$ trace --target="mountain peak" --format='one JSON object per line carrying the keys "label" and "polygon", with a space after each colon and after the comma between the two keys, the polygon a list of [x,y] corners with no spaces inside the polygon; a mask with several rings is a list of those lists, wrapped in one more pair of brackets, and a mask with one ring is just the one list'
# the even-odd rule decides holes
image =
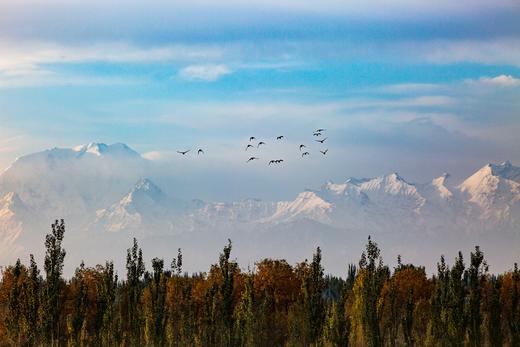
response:
{"label": "mountain peak", "polygon": [[147,178],[142,178],[137,181],[132,190],[134,192],[140,191],[152,193],[150,194],[162,194],[162,190],[149,179]]}
{"label": "mountain peak", "polygon": [[520,182],[520,167],[513,166],[512,163],[508,160],[498,165],[490,164],[489,164],[491,171],[493,175],[512,180],[519,182]]}
{"label": "mountain peak", "polygon": [[397,181],[401,181],[405,182],[405,180],[396,172],[394,172],[387,176],[391,180]]}
{"label": "mountain peak", "polygon": [[510,161],[506,161],[500,164],[493,164],[489,163],[484,166],[469,177],[461,184],[461,187],[473,186],[487,177],[491,177],[507,179],[515,181],[520,183],[520,167],[513,166]]}
{"label": "mountain peak", "polygon": [[514,166],[508,161],[498,165],[492,164],[487,164],[465,180],[457,187],[460,191],[469,195],[469,201],[475,203],[483,208],[488,208],[494,205],[506,203],[518,200],[518,189],[520,182],[520,168]]}
{"label": "mountain peak", "polygon": [[77,146],[72,149],[80,155],[88,153],[101,157],[107,155],[121,155],[134,157],[135,156],[139,156],[139,154],[127,145],[123,143],[116,143],[109,145],[102,143],[91,142],[91,143],[84,145]]}
{"label": "mountain peak", "polygon": [[157,203],[161,202],[165,200],[165,196],[161,189],[155,184],[150,180],[146,178],[141,178],[137,182],[132,189],[120,202],[123,205],[129,206],[132,205],[140,205],[144,203],[148,204],[154,202],[152,203]]}
{"label": "mountain peak", "polygon": [[438,193],[441,198],[446,199],[451,199],[453,196],[452,192],[450,191],[446,185],[446,182],[450,176],[448,173],[443,173],[442,175],[438,177],[433,179],[431,182],[431,186],[433,186],[435,191]]}
{"label": "mountain peak", "polygon": [[439,186],[441,185],[445,185],[446,182],[450,176],[450,174],[448,173],[443,173],[443,174],[438,177],[437,177],[432,180],[432,184]]}

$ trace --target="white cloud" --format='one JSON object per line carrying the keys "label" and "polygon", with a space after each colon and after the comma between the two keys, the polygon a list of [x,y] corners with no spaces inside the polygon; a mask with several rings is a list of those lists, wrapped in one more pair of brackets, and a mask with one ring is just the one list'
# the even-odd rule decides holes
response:
{"label": "white cloud", "polygon": [[158,151],[151,151],[141,155],[143,158],[154,161],[161,161],[169,159],[171,157],[171,153],[170,152]]}
{"label": "white cloud", "polygon": [[478,80],[479,82],[498,86],[507,87],[516,86],[520,85],[520,79],[514,78],[514,77],[510,75],[505,75],[504,74],[494,77],[482,77]]}
{"label": "white cloud", "polygon": [[202,81],[206,81],[210,82],[218,80],[219,78],[232,72],[230,68],[225,65],[221,64],[205,64],[203,65],[190,65],[183,68],[179,71],[179,76],[187,80]]}
{"label": "white cloud", "polygon": [[120,42],[110,42],[82,45],[66,45],[49,42],[29,41],[14,42],[0,40],[0,88],[40,85],[95,84],[99,82],[106,83],[107,78],[102,78],[57,74],[49,65],[80,63],[148,63],[177,61],[182,62],[212,59],[218,59],[223,55],[224,49],[215,45],[183,45],[179,44],[150,47],[142,47]]}
{"label": "white cloud", "polygon": [[455,40],[451,41],[445,40],[438,40],[422,43],[415,42],[410,46],[411,52],[418,51],[419,55],[423,57],[428,61],[435,63],[448,64],[462,62],[469,62],[489,64],[503,64],[515,66],[520,66],[520,40],[516,39],[496,39],[494,40]]}

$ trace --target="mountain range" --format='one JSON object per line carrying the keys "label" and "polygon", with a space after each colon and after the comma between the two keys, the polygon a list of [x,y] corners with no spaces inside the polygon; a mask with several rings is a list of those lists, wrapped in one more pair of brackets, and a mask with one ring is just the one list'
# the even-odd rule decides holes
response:
{"label": "mountain range", "polygon": [[69,258],[76,262],[83,260],[93,262],[114,259],[121,269],[125,250],[135,236],[149,253],[172,257],[177,247],[182,247],[191,259],[191,270],[204,270],[215,258],[216,253],[229,237],[237,244],[236,254],[242,265],[250,265],[262,255],[299,259],[308,255],[318,245],[325,249],[325,263],[331,272],[342,272],[348,261],[354,261],[368,235],[373,235],[387,250],[386,255],[392,257],[402,253],[413,261],[434,263],[441,252],[470,249],[476,243],[488,248],[490,257],[500,269],[510,267],[513,261],[517,261],[520,242],[520,169],[509,162],[485,165],[459,184],[451,184],[449,174],[444,174],[425,183],[411,183],[395,172],[373,178],[349,178],[339,183],[327,182],[317,189],[302,191],[291,201],[263,201],[256,199],[222,202],[211,202],[194,199],[186,201],[168,195],[149,177],[153,164],[125,144],[93,143],[68,149],[55,148],[20,157],[0,175],[0,265],[12,262],[17,257],[26,257],[30,251],[42,258],[43,239],[49,225],[55,218],[65,218],[68,228],[66,243]]}

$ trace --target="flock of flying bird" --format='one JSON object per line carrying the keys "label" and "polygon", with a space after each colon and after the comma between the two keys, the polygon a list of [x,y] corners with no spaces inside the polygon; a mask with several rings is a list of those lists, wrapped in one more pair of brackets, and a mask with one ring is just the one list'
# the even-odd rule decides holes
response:
{"label": "flock of flying bird", "polygon": [[[317,137],[319,138],[314,140],[320,144],[324,144],[328,137],[322,137],[322,133],[327,130],[322,128],[318,129],[313,132],[313,137]],[[305,150],[302,153],[302,150],[308,147],[304,144],[300,144],[299,149],[301,153],[301,157],[309,156],[311,153]],[[257,139],[255,138],[257,137],[251,136],[245,150],[246,151],[251,148],[256,148],[251,142]],[[273,159],[268,162],[268,167],[272,164],[279,164],[285,161],[282,159]],[[262,141],[259,141],[256,146],[258,150],[261,146],[266,146],[266,142]],[[245,163],[261,159],[258,157],[252,156]],[[176,152],[182,155],[186,155],[191,150],[186,150],[184,151],[178,151]],[[284,139],[284,135],[276,136],[276,140],[279,141]],[[327,155],[328,149],[318,151],[323,155]],[[203,149],[198,149],[197,154],[198,155],[204,154]]]}

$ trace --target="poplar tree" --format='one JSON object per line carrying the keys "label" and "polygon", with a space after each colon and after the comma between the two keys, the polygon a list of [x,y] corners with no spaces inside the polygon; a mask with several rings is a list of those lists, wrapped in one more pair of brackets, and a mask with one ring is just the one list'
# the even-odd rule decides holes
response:
{"label": "poplar tree", "polygon": [[487,271],[487,266],[484,260],[484,254],[477,245],[475,248],[475,252],[470,254],[470,265],[467,271],[467,275],[469,283],[468,314],[468,328],[469,346],[477,347],[481,345],[481,330],[482,318],[481,311],[482,289],[485,279],[485,274]]}
{"label": "poplar tree", "polygon": [[428,327],[428,334],[427,341],[429,345],[446,347],[449,343],[445,328],[447,322],[447,309],[449,289],[450,271],[445,261],[444,256],[441,256],[440,261],[437,265],[437,276],[434,278],[435,286],[433,294],[430,300],[431,307],[430,316]]}
{"label": "poplar tree", "polygon": [[112,262],[106,262],[102,271],[101,280],[98,284],[97,289],[98,293],[97,314],[98,338],[99,344],[103,346],[111,346],[116,345],[116,332],[120,330],[114,321],[116,320],[116,296],[118,277],[114,272],[114,266]]}
{"label": "poplar tree", "polygon": [[322,256],[320,247],[317,247],[316,252],[313,256],[313,260],[310,264],[308,276],[307,275],[305,285],[306,293],[305,304],[307,311],[307,315],[308,325],[310,329],[309,335],[311,343],[315,343],[321,335],[325,313],[324,306],[325,306],[322,298],[322,294],[324,283],[324,277],[323,279],[324,272],[321,263]]}
{"label": "poplar tree", "polygon": [[87,284],[85,278],[85,266],[83,261],[77,269],[73,280],[75,281],[77,286],[77,290],[75,294],[74,303],[74,314],[72,320],[72,336],[74,341],[74,345],[78,346],[83,345],[83,339],[82,334],[86,318],[87,308],[88,310],[89,305],[87,293]]}
{"label": "poplar tree", "polygon": [[223,344],[230,347],[233,334],[233,304],[234,282],[234,274],[238,264],[230,260],[230,256],[232,248],[231,240],[228,240],[228,245],[224,247],[223,251],[220,255],[219,260],[219,267],[222,278],[222,282],[219,289],[222,301],[221,310],[221,316],[225,331],[223,334]]}
{"label": "poplar tree", "polygon": [[31,253],[30,258],[30,262],[27,279],[25,285],[26,298],[23,312],[24,314],[26,323],[29,328],[27,332],[27,345],[38,345],[40,337],[38,333],[40,330],[41,322],[39,319],[39,313],[41,302],[40,294],[42,283],[41,276],[33,255]]}
{"label": "poplar tree", "polygon": [[153,277],[153,281],[151,284],[151,302],[153,318],[153,340],[155,346],[161,346],[165,344],[166,312],[165,302],[166,300],[166,282],[164,274],[164,261],[161,259],[155,258],[152,259]]}
{"label": "poplar tree", "polygon": [[139,302],[141,297],[142,285],[141,281],[145,271],[145,266],[143,260],[142,251],[138,246],[137,240],[134,237],[133,242],[133,247],[127,250],[127,262],[126,266],[127,272],[127,283],[126,283],[128,310],[127,317],[128,321],[127,321],[129,332],[130,344],[134,346],[140,345],[141,337],[141,318],[139,310]]}
{"label": "poplar tree", "polygon": [[503,342],[502,325],[501,326],[502,318],[501,312],[502,310],[502,304],[500,298],[501,280],[495,276],[491,276],[489,283],[489,289],[487,297],[486,307],[487,315],[487,324],[489,343],[492,346],[502,346]]}
{"label": "poplar tree", "polygon": [[235,331],[236,337],[236,346],[251,347],[255,346],[256,325],[254,301],[254,292],[253,283],[254,279],[252,274],[249,274],[246,280],[240,302],[238,305],[236,315],[236,327]]}
{"label": "poplar tree", "polygon": [[445,310],[448,316],[447,327],[447,332],[451,347],[452,346],[463,346],[466,329],[465,302],[466,296],[463,281],[463,276],[465,268],[462,253],[460,252],[449,274],[449,282],[448,301]]}
{"label": "poplar tree", "polygon": [[383,265],[380,255],[380,250],[375,242],[373,242],[369,236],[365,254],[363,251],[359,265],[363,275],[362,279],[363,281],[361,291],[361,317],[364,337],[366,345],[370,347],[378,347],[382,345],[382,341],[379,324],[380,322],[380,309],[378,306],[378,300],[385,281],[389,276],[389,271],[387,267]]}
{"label": "poplar tree", "polygon": [[12,344],[21,346],[23,337],[24,317],[22,313],[23,301],[22,294],[23,296],[23,288],[24,274],[26,270],[25,266],[21,264],[20,259],[17,259],[15,265],[7,269],[8,275],[4,274],[4,282],[6,277],[10,277],[9,286],[10,286],[7,299],[7,307],[8,311],[5,317],[5,324],[9,338]]}
{"label": "poplar tree", "polygon": [[59,343],[61,331],[61,315],[63,311],[63,289],[65,284],[62,277],[64,260],[66,253],[62,246],[65,230],[64,219],[57,221],[51,226],[52,230],[51,233],[46,235],[45,242],[46,252],[44,262],[44,268],[46,275],[44,289],[43,314],[42,318],[44,333],[48,345],[56,347]]}
{"label": "poplar tree", "polygon": [[512,275],[511,300],[511,315],[508,324],[511,338],[510,339],[511,347],[520,347],[520,295],[519,291],[520,281],[520,272],[517,263],[514,263],[514,269]]}

